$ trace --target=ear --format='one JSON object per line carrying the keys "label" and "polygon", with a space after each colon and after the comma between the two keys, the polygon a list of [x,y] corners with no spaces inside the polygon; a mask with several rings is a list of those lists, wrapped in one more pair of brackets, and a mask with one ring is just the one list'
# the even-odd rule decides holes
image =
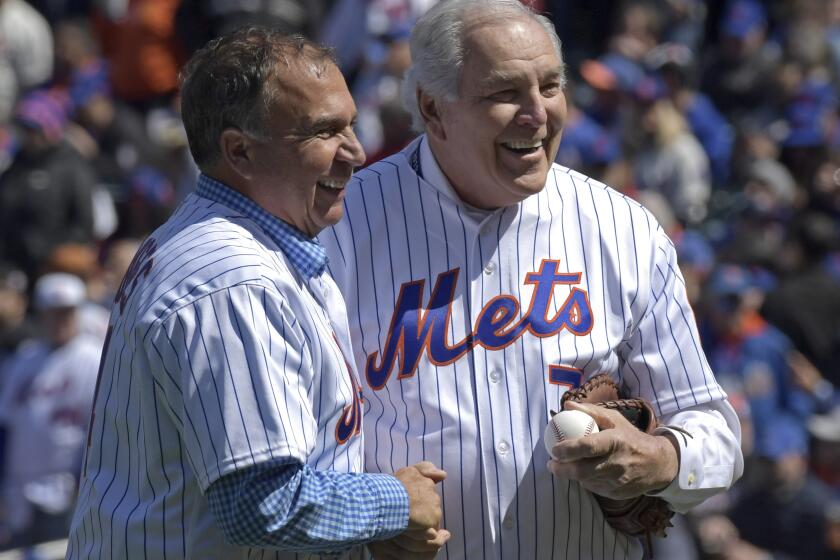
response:
{"label": "ear", "polygon": [[442,108],[438,99],[419,88],[417,90],[417,98],[419,109],[424,121],[427,133],[438,140],[446,140],[446,133],[441,112]]}
{"label": "ear", "polygon": [[221,159],[228,168],[235,173],[246,179],[251,179],[254,171],[254,164],[253,141],[250,137],[240,130],[235,128],[228,128],[222,131],[219,141],[221,153]]}

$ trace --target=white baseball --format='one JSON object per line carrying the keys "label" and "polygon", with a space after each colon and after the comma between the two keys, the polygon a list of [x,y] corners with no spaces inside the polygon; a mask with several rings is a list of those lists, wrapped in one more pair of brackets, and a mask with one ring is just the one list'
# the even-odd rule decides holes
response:
{"label": "white baseball", "polygon": [[544,444],[550,456],[552,456],[552,450],[555,445],[560,442],[597,433],[599,429],[593,418],[584,412],[577,410],[570,410],[566,411],[562,411],[554,415],[547,425],[544,432]]}

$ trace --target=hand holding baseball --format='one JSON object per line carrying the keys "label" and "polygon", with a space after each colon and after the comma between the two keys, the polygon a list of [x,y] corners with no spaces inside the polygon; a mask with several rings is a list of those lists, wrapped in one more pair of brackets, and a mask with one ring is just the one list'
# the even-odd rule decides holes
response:
{"label": "hand holding baseball", "polygon": [[588,404],[570,402],[565,405],[569,410],[584,411],[595,418],[597,424],[604,428],[601,432],[588,437],[562,441],[554,447],[553,460],[549,461],[548,467],[557,478],[578,480],[585,488],[599,495],[615,499],[632,498],[651,491],[663,488],[676,476],[679,466],[678,452],[668,437],[649,435],[640,431],[623,417],[619,412]]}
{"label": "hand holding baseball", "polygon": [[599,428],[595,421],[591,416],[580,410],[569,410],[559,412],[553,415],[545,428],[543,441],[548,454],[555,459],[553,452],[554,446],[560,442],[590,435],[598,432]]}

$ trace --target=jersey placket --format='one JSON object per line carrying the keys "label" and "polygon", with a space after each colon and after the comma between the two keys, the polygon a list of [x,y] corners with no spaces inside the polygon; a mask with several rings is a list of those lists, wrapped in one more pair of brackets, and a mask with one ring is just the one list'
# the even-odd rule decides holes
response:
{"label": "jersey placket", "polygon": [[[516,556],[518,538],[516,522],[517,469],[512,428],[514,411],[511,407],[508,385],[507,350],[503,348],[488,348],[476,343],[473,355],[473,377],[476,389],[477,409],[485,490],[488,498],[488,521],[496,540],[502,544],[501,557]],[[469,275],[469,302],[471,323],[474,327],[474,336],[479,337],[477,329],[483,308],[493,297],[510,292],[506,274],[502,270],[498,248],[502,212],[498,212],[484,218],[480,223],[471,222],[474,228],[470,252],[467,258],[470,268]]]}

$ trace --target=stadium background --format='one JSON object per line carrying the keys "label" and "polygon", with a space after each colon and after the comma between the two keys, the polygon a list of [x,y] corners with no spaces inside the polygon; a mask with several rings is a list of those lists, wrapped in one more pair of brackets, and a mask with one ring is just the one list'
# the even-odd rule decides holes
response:
{"label": "stadium background", "polygon": [[[567,66],[569,115],[557,161],[592,176],[645,203],[676,243],[687,288],[712,366],[742,419],[746,473],[731,491],[710,500],[677,522],[668,539],[657,542],[656,557],[681,559],[840,558],[840,252],[840,99],[840,0],[535,0],[527,2],[552,18],[562,39]],[[394,152],[413,138],[409,118],[400,106],[400,77],[410,61],[407,43],[411,25],[436,0],[0,0],[0,421],[8,441],[25,427],[27,392],[9,381],[15,368],[39,369],[30,352],[32,341],[49,336],[34,289],[40,276],[56,272],[73,274],[85,282],[86,296],[72,318],[86,334],[103,337],[111,298],[140,241],[163,220],[193,186],[197,171],[191,160],[177,109],[177,75],[191,51],[224,31],[248,23],[267,24],[332,44],[359,109],[358,133],[371,163]],[[37,453],[2,453],[0,464],[0,559],[63,557],[61,535],[72,500],[76,461],[56,459],[80,448],[87,417],[78,411],[58,417],[50,432],[26,434]],[[29,469],[17,460],[56,466],[52,471],[25,478],[11,474]],[[20,529],[19,508],[10,494],[36,505]],[[66,296],[68,286],[58,285],[41,298]],[[28,547],[32,541],[58,541],[50,546]]]}

